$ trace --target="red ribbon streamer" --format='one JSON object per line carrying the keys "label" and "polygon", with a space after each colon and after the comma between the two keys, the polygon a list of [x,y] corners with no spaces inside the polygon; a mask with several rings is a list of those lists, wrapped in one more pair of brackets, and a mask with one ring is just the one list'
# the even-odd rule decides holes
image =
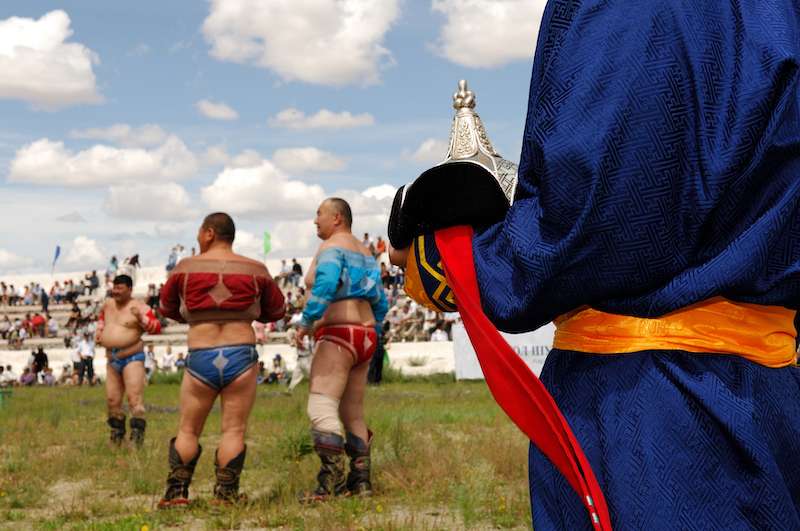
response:
{"label": "red ribbon streamer", "polygon": [[587,509],[595,529],[608,531],[612,529],[608,506],[591,467],[573,433],[554,400],[542,383],[499,333],[482,311],[472,251],[473,229],[467,225],[437,231],[435,235],[449,284],[455,296],[460,314],[468,335],[475,350],[487,384],[496,401],[511,419],[548,458],[564,476],[579,496]]}

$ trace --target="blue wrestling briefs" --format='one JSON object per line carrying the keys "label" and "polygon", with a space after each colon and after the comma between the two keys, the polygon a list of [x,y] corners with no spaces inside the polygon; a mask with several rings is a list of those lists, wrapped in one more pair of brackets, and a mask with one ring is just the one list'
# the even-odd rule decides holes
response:
{"label": "blue wrestling briefs", "polygon": [[111,351],[111,358],[108,365],[114,369],[117,373],[121,374],[127,365],[133,362],[140,362],[144,363],[145,359],[145,354],[141,351],[123,358],[118,358],[117,355],[121,349],[113,348]]}
{"label": "blue wrestling briefs", "polygon": [[255,345],[244,345],[226,346],[203,349],[190,349],[187,360],[186,369],[191,375],[212,388],[219,391],[229,384],[259,361]]}

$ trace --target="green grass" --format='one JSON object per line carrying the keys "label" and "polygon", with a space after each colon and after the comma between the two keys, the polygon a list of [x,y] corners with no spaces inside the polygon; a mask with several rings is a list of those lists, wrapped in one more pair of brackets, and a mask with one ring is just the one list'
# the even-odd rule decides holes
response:
{"label": "green grass", "polygon": [[244,505],[219,509],[209,503],[213,482],[213,451],[219,436],[219,408],[212,410],[201,442],[205,448],[190,493],[195,502],[189,510],[156,511],[167,471],[167,443],[176,431],[178,387],[171,380],[147,387],[148,432],[142,451],[109,448],[104,396],[102,388],[53,388],[15,389],[13,397],[0,410],[0,528],[131,530],[175,528],[196,529],[276,528],[281,529],[460,529],[529,528],[530,519],[526,480],[527,442],[499,410],[482,383],[454,382],[451,374],[416,379],[388,371],[386,384],[369,389],[366,402],[368,423],[375,434],[373,450],[373,482],[376,494],[371,498],[348,498],[307,508],[296,503],[296,493],[313,486],[318,463],[311,446],[305,408],[307,387],[301,385],[292,396],[283,393],[284,388],[260,386],[248,433],[248,454],[241,485],[251,501]]}

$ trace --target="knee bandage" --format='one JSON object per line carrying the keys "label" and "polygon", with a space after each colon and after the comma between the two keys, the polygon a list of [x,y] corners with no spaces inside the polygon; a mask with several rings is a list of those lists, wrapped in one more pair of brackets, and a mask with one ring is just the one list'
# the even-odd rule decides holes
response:
{"label": "knee bandage", "polygon": [[323,394],[317,393],[310,393],[308,403],[307,412],[314,430],[325,433],[336,433],[344,438],[344,431],[339,416],[338,410],[340,401]]}

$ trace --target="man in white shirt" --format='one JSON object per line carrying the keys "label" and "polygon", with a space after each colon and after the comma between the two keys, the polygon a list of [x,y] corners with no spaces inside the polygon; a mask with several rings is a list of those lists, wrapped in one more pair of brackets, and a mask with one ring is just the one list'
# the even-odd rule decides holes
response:
{"label": "man in white shirt", "polygon": [[431,336],[431,342],[449,341],[449,338],[447,332],[443,330],[441,324],[439,324],[434,331]]}
{"label": "man in white shirt", "polygon": [[144,365],[146,376],[147,383],[149,383],[157,367],[156,359],[155,356],[154,347],[151,343],[147,348],[145,352],[145,358]]}
{"label": "man in white shirt", "polygon": [[167,372],[172,372],[176,358],[172,351],[171,345],[166,346],[166,352],[162,358],[161,365],[161,369]]}
{"label": "man in white shirt", "polygon": [[11,364],[7,365],[3,374],[4,379],[8,382],[9,385],[14,385],[18,381],[19,377],[13,370]]}
{"label": "man in white shirt", "polygon": [[86,375],[88,383],[91,387],[94,383],[94,373],[93,362],[95,354],[95,344],[91,336],[88,332],[83,334],[82,338],[79,342],[77,348],[77,353],[80,358],[78,377],[78,386],[82,385],[84,379],[84,375]]}

